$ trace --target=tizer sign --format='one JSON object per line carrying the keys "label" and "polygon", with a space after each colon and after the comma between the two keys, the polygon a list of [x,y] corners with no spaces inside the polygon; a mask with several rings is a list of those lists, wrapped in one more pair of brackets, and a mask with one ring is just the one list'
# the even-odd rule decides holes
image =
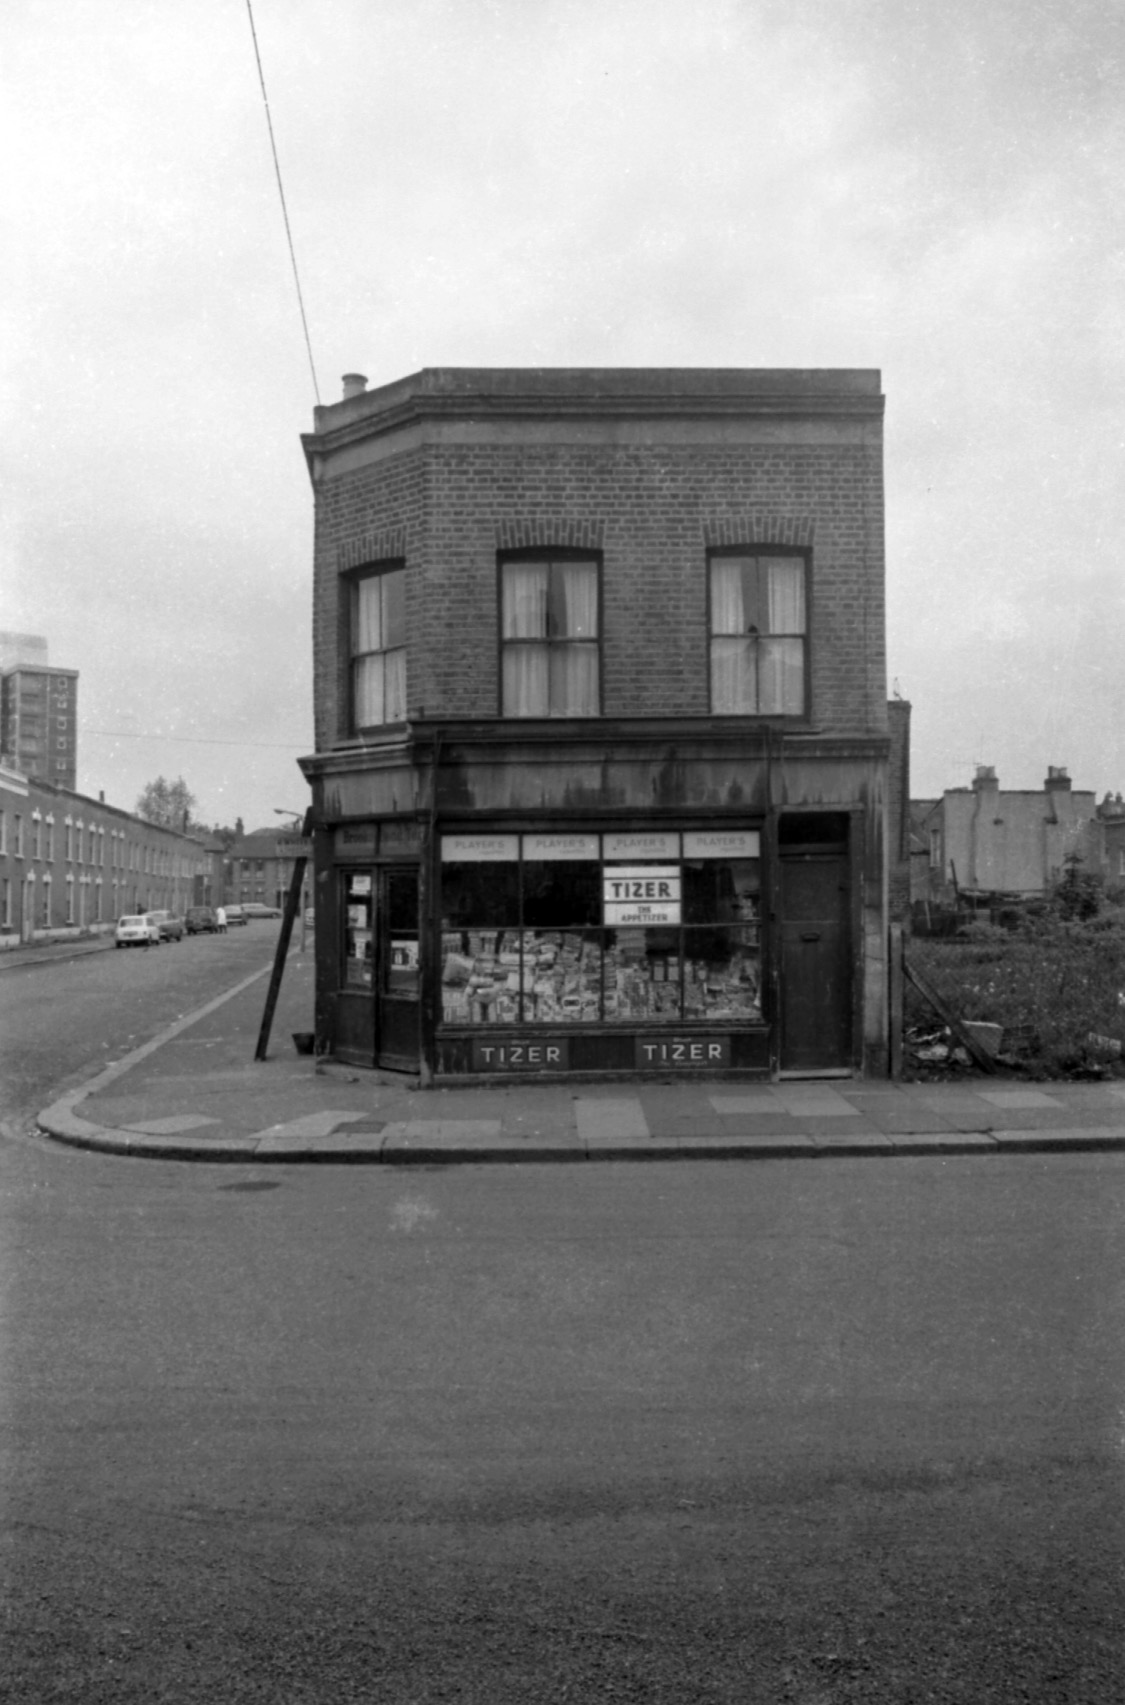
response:
{"label": "tizer sign", "polygon": [[474,1038],[472,1050],[472,1070],[481,1072],[565,1071],[569,1064],[568,1037],[555,1040],[516,1041],[512,1040],[490,1041]]}
{"label": "tizer sign", "polygon": [[730,1066],[730,1038],[726,1036],[677,1038],[673,1037],[646,1038],[636,1037],[635,1042],[635,1065],[638,1070],[678,1068],[684,1069],[719,1068]]}
{"label": "tizer sign", "polygon": [[680,866],[641,865],[637,866],[605,866],[603,873],[604,923],[608,926],[626,926],[676,924],[680,922],[681,896]]}

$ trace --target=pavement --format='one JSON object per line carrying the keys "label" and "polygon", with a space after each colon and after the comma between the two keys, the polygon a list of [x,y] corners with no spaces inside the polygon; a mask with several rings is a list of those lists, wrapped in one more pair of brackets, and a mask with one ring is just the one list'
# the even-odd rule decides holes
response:
{"label": "pavement", "polygon": [[1048,1084],[990,1075],[937,1083],[812,1079],[757,1083],[656,1079],[623,1083],[545,1084],[516,1079],[510,1085],[420,1089],[414,1081],[297,1054],[292,1037],[313,1028],[313,956],[293,953],[287,965],[266,1060],[253,1059],[267,995],[268,967],[169,1027],[39,1113],[37,1126],[54,1139],[80,1147],[142,1158],[268,1163],[406,1164],[460,1162],[806,1158],[1125,1149],[1125,1080]]}

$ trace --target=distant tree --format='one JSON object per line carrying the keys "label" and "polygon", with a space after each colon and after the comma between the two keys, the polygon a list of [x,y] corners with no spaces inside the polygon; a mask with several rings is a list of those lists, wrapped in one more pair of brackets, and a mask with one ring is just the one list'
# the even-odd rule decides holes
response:
{"label": "distant tree", "polygon": [[159,775],[155,780],[146,785],[137,799],[135,808],[137,815],[153,823],[183,832],[199,826],[193,823],[192,814],[196,805],[196,797],[191,793],[182,777],[170,782]]}
{"label": "distant tree", "polygon": [[1104,883],[1100,874],[1081,870],[1082,860],[1078,854],[1068,854],[1065,859],[1066,871],[1052,888],[1049,898],[1058,916],[1067,921],[1084,921],[1098,915],[1102,905]]}

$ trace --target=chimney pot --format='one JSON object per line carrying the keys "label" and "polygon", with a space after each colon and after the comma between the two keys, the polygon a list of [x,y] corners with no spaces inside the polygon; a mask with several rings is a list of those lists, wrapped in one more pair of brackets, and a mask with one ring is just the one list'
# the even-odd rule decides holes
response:
{"label": "chimney pot", "polygon": [[367,385],[367,376],[357,373],[343,374],[343,400],[349,400],[364,393]]}

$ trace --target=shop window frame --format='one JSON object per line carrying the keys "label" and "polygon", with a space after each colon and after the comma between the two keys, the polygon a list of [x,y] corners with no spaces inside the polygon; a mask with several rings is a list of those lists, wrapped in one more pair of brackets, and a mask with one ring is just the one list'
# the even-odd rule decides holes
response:
{"label": "shop window frame", "polygon": [[[525,868],[541,861],[526,857],[522,840],[530,831],[516,831],[516,858],[480,862],[480,872],[515,872],[504,880],[514,885],[515,904],[512,917],[473,920],[445,912],[445,870],[473,868],[473,859],[443,859],[437,846],[439,911],[436,976],[439,1031],[497,1035],[519,1030],[597,1029],[606,1034],[624,1034],[634,1025],[641,1033],[685,1027],[697,1033],[720,1029],[765,1029],[768,1025],[765,824],[741,824],[741,829],[758,835],[758,853],[714,858],[714,867],[753,864],[756,868],[750,915],[719,916],[691,916],[688,869],[713,861],[686,850],[682,836],[695,832],[691,825],[678,831],[682,843],[676,856],[654,854],[633,862],[678,865],[681,881],[679,922],[666,925],[638,926],[645,938],[643,958],[651,964],[644,980],[653,1002],[644,1012],[615,1010],[610,1000],[610,971],[618,988],[630,960],[611,956],[625,951],[619,937],[630,927],[604,923],[604,911],[594,920],[533,924],[527,922]],[[585,965],[588,948],[596,947],[598,962],[597,1010],[593,1015],[576,1010],[546,1017],[528,1008],[529,995],[535,995],[536,961],[528,958],[529,945],[549,946],[546,936],[560,937],[559,952],[578,953],[577,971]],[[693,1011],[688,989],[698,972],[688,964],[702,958],[690,946],[721,933],[728,953],[716,956],[715,964],[754,961],[755,1000],[746,1008],[724,1014]],[[477,959],[491,960],[497,968],[506,966],[516,1014],[498,1019],[471,1016],[470,965]],[[575,862],[595,866],[601,893],[606,871],[629,860],[605,851],[605,830],[600,830],[598,858]],[[654,990],[676,981],[677,999],[660,1011]],[[446,1000],[446,988],[457,988],[459,979],[464,991],[456,1003]],[[723,979],[729,989],[746,974],[729,971]],[[655,938],[662,933],[670,938],[662,955]],[[450,1013],[464,998],[465,1016]],[[664,960],[664,975],[657,975],[656,962]],[[472,936],[483,944],[479,953],[473,948]],[[503,1003],[503,990],[488,998]],[[668,976],[668,962],[674,962],[675,977]]]}

